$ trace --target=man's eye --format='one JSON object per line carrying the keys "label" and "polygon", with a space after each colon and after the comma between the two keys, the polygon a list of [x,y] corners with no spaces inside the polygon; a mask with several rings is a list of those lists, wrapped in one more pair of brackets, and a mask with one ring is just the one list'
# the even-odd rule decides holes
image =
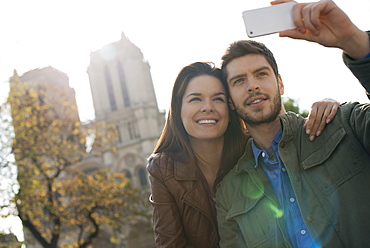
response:
{"label": "man's eye", "polygon": [[268,73],[264,72],[259,72],[258,75],[258,77],[263,77],[268,75]]}
{"label": "man's eye", "polygon": [[236,85],[241,83],[245,80],[242,78],[238,79],[236,79],[233,83],[233,85]]}

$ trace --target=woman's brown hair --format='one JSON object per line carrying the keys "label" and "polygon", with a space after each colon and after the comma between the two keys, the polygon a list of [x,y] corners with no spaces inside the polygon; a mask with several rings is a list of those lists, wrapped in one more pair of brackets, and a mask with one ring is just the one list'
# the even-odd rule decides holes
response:
{"label": "woman's brown hair", "polygon": [[[175,81],[172,92],[171,103],[164,128],[158,141],[153,153],[163,152],[173,159],[178,161],[187,162],[194,159],[194,154],[189,141],[188,136],[181,119],[182,99],[189,82],[196,77],[204,75],[213,76],[221,81],[225,89],[228,100],[229,100],[229,93],[227,85],[223,78],[222,71],[212,63],[204,62],[196,62],[185,67],[180,71]],[[243,121],[238,116],[235,110],[229,109],[230,121],[224,136],[224,144],[221,165],[219,172],[219,176],[216,180],[217,183],[221,181],[222,177],[234,166],[244,151],[246,142],[249,136],[245,135],[245,129]]]}

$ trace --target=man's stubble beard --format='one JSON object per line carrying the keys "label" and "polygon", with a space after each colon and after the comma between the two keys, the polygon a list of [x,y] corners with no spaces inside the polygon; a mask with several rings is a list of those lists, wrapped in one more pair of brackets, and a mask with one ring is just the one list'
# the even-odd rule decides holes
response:
{"label": "man's stubble beard", "polygon": [[[247,100],[244,101],[242,106],[235,106],[236,110],[238,114],[244,121],[247,125],[252,126],[257,126],[263,124],[270,123],[276,120],[281,111],[281,103],[280,90],[278,90],[273,100],[273,104],[270,107],[270,111],[267,115],[259,117],[260,112],[258,111],[257,111],[253,113],[246,113],[244,107],[246,106],[246,102]],[[258,95],[260,95],[258,93],[253,96]]]}

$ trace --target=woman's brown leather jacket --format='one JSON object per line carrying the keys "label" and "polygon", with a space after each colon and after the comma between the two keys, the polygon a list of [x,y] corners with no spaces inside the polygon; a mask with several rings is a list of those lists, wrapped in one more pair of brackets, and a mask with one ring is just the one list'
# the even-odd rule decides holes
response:
{"label": "woman's brown leather jacket", "polygon": [[218,246],[219,237],[217,230],[217,225],[215,213],[209,200],[209,194],[204,184],[199,170],[196,164],[190,163],[181,163],[173,160],[163,153],[160,153],[150,156],[147,167],[151,184],[152,193],[150,199],[153,209],[153,217],[156,247],[170,247],[179,248],[184,247],[207,248],[213,248]]}

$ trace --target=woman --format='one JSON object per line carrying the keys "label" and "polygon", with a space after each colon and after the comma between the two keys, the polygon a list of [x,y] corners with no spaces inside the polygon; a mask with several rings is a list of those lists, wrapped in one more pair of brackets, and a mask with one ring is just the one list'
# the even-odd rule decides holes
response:
{"label": "woman", "polygon": [[[150,199],[153,206],[153,217],[156,247],[193,247],[206,248],[218,247],[219,236],[218,235],[214,202],[215,186],[230,169],[244,152],[245,144],[249,137],[242,122],[235,111],[229,108],[229,96],[222,77],[222,72],[211,63],[205,63],[197,62],[183,68],[180,72],[174,84],[170,108],[165,126],[160,138],[148,162],[147,169],[150,175],[152,193]],[[318,115],[328,116],[321,108],[328,109],[328,104],[324,103],[317,108]],[[329,103],[330,107],[336,103]]]}

